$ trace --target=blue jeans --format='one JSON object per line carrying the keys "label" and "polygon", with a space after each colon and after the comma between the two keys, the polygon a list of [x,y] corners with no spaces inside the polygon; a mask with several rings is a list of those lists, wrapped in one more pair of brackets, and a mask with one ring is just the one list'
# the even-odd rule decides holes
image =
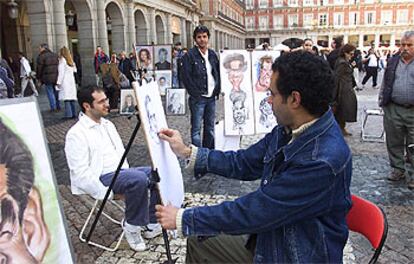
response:
{"label": "blue jeans", "polygon": [[[189,103],[191,115],[191,136],[192,144],[198,147],[205,147],[210,149],[214,149],[214,143],[215,109],[215,97],[208,98],[202,97],[200,99],[196,99],[192,97],[189,98]],[[203,119],[203,140],[201,143],[201,123]]]}
{"label": "blue jeans", "polygon": [[[157,200],[157,192],[153,189],[150,190],[150,198],[148,199],[149,176],[151,175],[151,167],[138,167],[136,168],[122,169],[113,187],[113,192],[116,194],[123,194],[125,197],[126,210],[125,211],[125,218],[128,224],[139,226],[144,226],[150,223],[157,223],[155,215],[155,207]],[[115,173],[111,172],[100,176],[100,180],[105,186],[109,186]]]}
{"label": "blue jeans", "polygon": [[65,117],[70,118],[75,118],[76,116],[76,111],[75,100],[66,100],[64,101],[65,107]]}
{"label": "blue jeans", "polygon": [[46,89],[47,95],[49,102],[51,111],[56,109],[60,110],[60,104],[58,100],[58,91],[55,89],[53,84],[46,84],[44,85]]}

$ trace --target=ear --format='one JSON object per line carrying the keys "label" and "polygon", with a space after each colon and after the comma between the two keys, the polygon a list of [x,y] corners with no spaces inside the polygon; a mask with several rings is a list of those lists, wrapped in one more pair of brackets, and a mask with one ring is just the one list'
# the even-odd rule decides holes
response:
{"label": "ear", "polygon": [[291,103],[294,108],[297,108],[301,106],[301,94],[297,91],[293,91],[291,94],[290,99],[291,97]]}
{"label": "ear", "polygon": [[86,102],[83,102],[82,105],[85,110],[85,114],[87,110],[91,108],[90,104]]}
{"label": "ear", "polygon": [[49,246],[50,242],[50,235],[47,227],[44,220],[43,215],[43,211],[41,199],[39,191],[34,187],[33,187],[28,196],[28,203],[23,215],[22,228],[23,237],[29,250],[36,259],[41,262]]}

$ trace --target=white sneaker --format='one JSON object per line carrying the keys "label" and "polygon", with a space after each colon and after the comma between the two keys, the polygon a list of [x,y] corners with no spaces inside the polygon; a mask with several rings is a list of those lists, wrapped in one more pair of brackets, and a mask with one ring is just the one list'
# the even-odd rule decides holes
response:
{"label": "white sneaker", "polygon": [[144,240],[141,235],[142,228],[140,226],[136,226],[128,224],[125,220],[122,224],[124,232],[124,233],[129,245],[133,250],[138,251],[145,251],[146,249],[146,245]]}
{"label": "white sneaker", "polygon": [[144,227],[143,237],[147,239],[150,239],[155,237],[161,234],[162,232],[162,228],[160,224],[158,223],[151,224],[151,223]]}

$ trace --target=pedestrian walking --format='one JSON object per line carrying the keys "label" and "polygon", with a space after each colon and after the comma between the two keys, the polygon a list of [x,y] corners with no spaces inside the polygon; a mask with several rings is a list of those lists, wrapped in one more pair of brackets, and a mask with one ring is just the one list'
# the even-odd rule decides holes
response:
{"label": "pedestrian walking", "polygon": [[35,85],[33,81],[33,76],[31,67],[29,62],[22,52],[18,52],[18,56],[20,63],[20,69],[21,89],[21,97],[24,97],[25,91],[27,87],[28,86],[29,86],[35,96],[38,96],[38,92]]}
{"label": "pedestrian walking", "polygon": [[371,48],[363,61],[364,65],[365,63],[366,74],[363,79],[362,84],[362,89],[364,89],[366,84],[368,80],[372,77],[372,88],[376,89],[377,87],[377,80],[379,65],[379,57],[376,52],[374,48]]}
{"label": "pedestrian walking", "polygon": [[109,58],[104,52],[101,46],[97,46],[96,51],[94,57],[94,67],[96,75],[97,85],[100,87],[102,87],[102,78],[101,65],[109,63]]}
{"label": "pedestrian walking", "polygon": [[59,99],[64,101],[65,109],[65,113],[64,118],[77,118],[76,111],[77,91],[75,78],[75,74],[77,69],[70,52],[67,47],[62,47],[60,50],[60,54],[58,72],[58,76],[57,85],[59,92]]}
{"label": "pedestrian walking", "polygon": [[37,59],[37,71],[36,75],[40,83],[45,87],[50,107],[50,111],[60,111],[61,107],[58,98],[58,92],[55,87],[57,82],[58,73],[59,57],[57,54],[51,51],[46,43],[42,43],[39,48],[39,55]]}
{"label": "pedestrian walking", "polygon": [[0,99],[8,98],[10,88],[11,89],[13,89],[14,83],[13,79],[12,79],[8,77],[7,69],[0,65]]}

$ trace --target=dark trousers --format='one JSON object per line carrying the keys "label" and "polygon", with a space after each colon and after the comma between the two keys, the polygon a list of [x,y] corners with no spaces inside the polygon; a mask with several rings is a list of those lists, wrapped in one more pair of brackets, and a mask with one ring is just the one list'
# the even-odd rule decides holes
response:
{"label": "dark trousers", "polygon": [[366,74],[364,78],[363,77],[362,85],[365,85],[368,80],[372,77],[374,79],[372,80],[373,86],[377,86],[377,82],[378,68],[376,67],[367,67],[366,70]]}
{"label": "dark trousers", "polygon": [[[122,169],[113,187],[113,192],[116,194],[120,194],[125,195],[125,202],[126,206],[125,213],[125,218],[128,224],[138,226],[144,226],[150,223],[157,223],[155,215],[155,208],[157,195],[156,190],[150,189],[150,198],[148,198],[149,177],[151,174],[151,167],[139,167],[137,168]],[[109,186],[114,175],[114,172],[105,174],[100,177],[101,182],[106,186]]]}
{"label": "dark trousers", "polygon": [[253,254],[245,246],[248,239],[248,235],[235,236],[225,235],[218,235],[220,236],[213,237],[200,241],[195,237],[189,237],[187,240],[186,263],[253,263]]}
{"label": "dark trousers", "polygon": [[[189,103],[191,115],[191,136],[192,144],[198,147],[205,147],[210,149],[214,149],[214,143],[215,109],[215,98],[213,97],[208,98],[204,97],[197,99],[190,97],[189,99]],[[201,143],[201,126],[203,120],[203,139]]]}

